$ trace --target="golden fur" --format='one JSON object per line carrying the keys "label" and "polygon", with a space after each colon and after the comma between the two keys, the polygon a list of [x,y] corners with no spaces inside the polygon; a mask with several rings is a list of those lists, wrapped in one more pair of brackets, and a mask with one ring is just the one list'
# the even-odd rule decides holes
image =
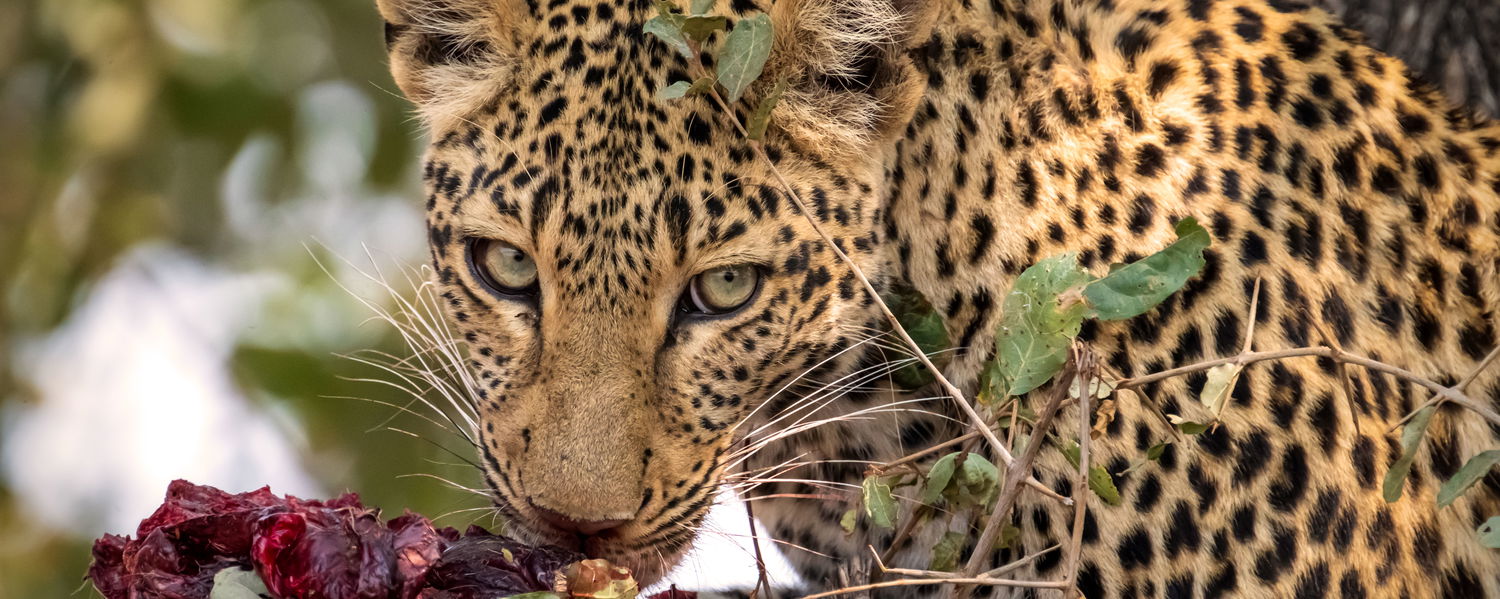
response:
{"label": "golden fur", "polygon": [[[1169,244],[1176,219],[1197,216],[1215,236],[1205,273],[1159,309],[1132,321],[1087,328],[1084,337],[1125,377],[1239,351],[1254,281],[1262,281],[1255,340],[1260,349],[1330,343],[1449,383],[1459,380],[1496,344],[1500,317],[1500,129],[1469,118],[1323,13],[1288,0],[986,0],[935,2],[868,0],[720,1],[730,15],[770,12],[780,33],[761,85],[784,77],[790,85],[767,141],[773,159],[838,243],[882,284],[910,283],[942,311],[957,351],[948,374],[969,390],[991,351],[1003,293],[1026,264],[1067,251],[1098,272]],[[706,100],[660,101],[655,91],[688,73],[683,60],[639,30],[655,10],[648,2],[381,0],[396,81],[418,106],[434,136],[425,167],[434,262],[453,318],[466,337],[479,383],[486,476],[515,533],[540,542],[580,542],[539,509],[574,520],[621,522],[581,542],[591,553],[633,566],[645,581],[660,577],[691,540],[721,481],[746,481],[757,468],[808,461],[783,480],[751,488],[751,495],[845,494],[869,461],[890,460],[956,432],[941,402],[898,403],[882,385],[886,356],[870,339],[881,324],[861,288]],[[1309,358],[1249,366],[1217,429],[1173,444],[1159,461],[1119,475],[1151,445],[1174,437],[1159,413],[1206,418],[1195,397],[1202,377],[1178,378],[1116,397],[1118,415],[1095,447],[1096,459],[1118,475],[1123,505],[1090,501],[1080,585],[1090,597],[1489,596],[1500,594],[1500,559],[1475,541],[1474,526],[1500,511],[1493,475],[1448,509],[1434,507],[1434,489],[1470,455],[1496,446],[1495,432],[1475,415],[1450,408],[1437,415],[1401,502],[1385,504],[1378,483],[1397,451],[1387,428],[1427,396],[1395,378]],[[852,537],[837,526],[848,501],[790,498],[760,500],[756,511],[777,538],[819,553],[790,551],[816,589],[857,581],[868,569],[866,545],[884,546],[891,534],[863,523]],[[742,311],[702,319],[677,307],[688,279],[707,268],[750,263],[763,272],[760,292]],[[466,249],[471,238],[503,239],[536,259],[541,284],[533,296],[496,295],[474,276]],[[994,554],[996,564],[1066,538],[1072,511],[1024,493],[1016,511],[1023,547]],[[1065,492],[1072,483],[1062,456],[1045,453],[1037,476]],[[925,567],[932,531],[902,549],[896,563]],[[1489,372],[1468,389],[1480,401],[1500,401],[1500,377]],[[1055,554],[1016,576],[1058,578]],[[841,423],[797,426],[842,415]]]}

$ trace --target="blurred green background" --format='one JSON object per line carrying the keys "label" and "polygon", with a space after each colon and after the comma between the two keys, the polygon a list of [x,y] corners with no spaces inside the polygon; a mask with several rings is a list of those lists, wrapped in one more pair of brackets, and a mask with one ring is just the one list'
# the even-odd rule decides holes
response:
{"label": "blurred green background", "polygon": [[[422,472],[474,487],[478,478],[441,444],[468,456],[456,436],[387,406],[339,397],[406,403],[401,392],[354,378],[395,378],[339,355],[369,348],[401,355],[408,351],[392,326],[376,320],[354,293],[390,305],[386,292],[362,279],[344,261],[368,271],[377,265],[410,296],[401,268],[425,261],[416,166],[423,138],[385,71],[381,24],[370,0],[12,0],[0,2],[0,599],[96,595],[82,586],[90,539],[104,531],[125,533],[159,501],[168,478],[179,475],[244,491],[256,475],[280,492],[334,493],[353,488],[390,515],[405,506],[433,516],[484,505],[482,500],[433,479],[402,476]],[[461,527],[484,513],[469,510],[439,521]],[[207,433],[185,430],[204,420],[219,423]],[[423,438],[383,430],[387,424]],[[114,381],[127,368],[133,380]]]}

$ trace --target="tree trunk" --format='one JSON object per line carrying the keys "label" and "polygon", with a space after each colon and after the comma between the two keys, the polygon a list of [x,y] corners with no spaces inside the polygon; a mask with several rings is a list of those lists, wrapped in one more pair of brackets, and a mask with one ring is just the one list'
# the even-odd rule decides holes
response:
{"label": "tree trunk", "polygon": [[1341,16],[1346,23],[1366,33],[1372,46],[1405,61],[1428,81],[1442,88],[1451,100],[1467,104],[1483,114],[1500,117],[1500,0],[1313,0],[1319,5]]}

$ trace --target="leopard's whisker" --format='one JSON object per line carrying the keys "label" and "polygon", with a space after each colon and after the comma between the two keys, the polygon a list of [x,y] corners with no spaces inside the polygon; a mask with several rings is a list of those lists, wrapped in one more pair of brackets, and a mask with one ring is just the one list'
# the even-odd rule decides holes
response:
{"label": "leopard's whisker", "polygon": [[[427,390],[438,393],[453,410],[440,409],[422,393],[411,393],[424,404],[453,423],[456,431],[472,445],[477,444],[478,419],[472,392],[474,382],[443,318],[434,314],[433,306],[436,302],[430,281],[415,282],[409,275],[404,275],[417,299],[415,305],[390,285],[373,254],[366,247],[366,254],[372,265],[373,275],[346,259],[339,257],[354,272],[387,291],[399,311],[393,312],[354,292],[335,277],[323,263],[314,256],[315,263],[342,289],[381,319],[393,325],[412,352],[410,356],[397,361],[394,366],[384,364],[379,360],[360,358],[356,360],[381,369],[410,382],[411,378],[398,371],[405,370],[415,374],[427,383]],[[414,384],[407,392],[418,391]],[[456,377],[459,382],[450,382],[449,377]],[[463,420],[461,425],[455,418]]]}
{"label": "leopard's whisker", "polygon": [[945,418],[947,416],[929,411],[899,407],[905,405],[938,400],[942,398],[918,398],[869,407],[849,413],[810,422],[799,423],[780,430],[775,434],[746,446],[732,457],[731,467],[741,464],[755,453],[762,450],[770,444],[818,427],[837,422],[846,422],[864,420],[877,420],[876,416],[889,413],[917,413],[927,416]]}
{"label": "leopard's whisker", "polygon": [[873,340],[873,337],[855,342],[848,347],[818,362],[764,398],[760,403],[738,422],[733,425],[730,430],[731,434],[738,430],[739,426],[749,421],[759,412],[761,408],[767,405],[779,395],[787,390],[795,383],[807,374],[851,351],[852,351]]}
{"label": "leopard's whisker", "polygon": [[[810,393],[800,397],[774,418],[746,433],[744,437],[752,437],[767,429],[772,428],[785,419],[798,414],[814,406],[820,407],[827,404],[827,395],[838,390],[840,385],[851,379],[860,380],[860,384],[878,379],[904,366],[905,362],[897,361],[877,364],[848,373],[815,389]],[[769,404],[772,399],[768,398],[759,405],[757,409]],[[748,416],[740,422],[749,421]]]}
{"label": "leopard's whisker", "polygon": [[[776,418],[744,435],[746,439],[750,439],[792,417],[798,417],[791,424],[799,424],[826,407],[864,384],[881,378],[911,362],[898,361],[879,364],[850,373],[820,390],[821,394],[815,393],[800,399]],[[854,379],[853,383],[838,384],[849,379]],[[750,446],[760,442],[754,440]]]}
{"label": "leopard's whisker", "polygon": [[468,487],[440,476],[428,473],[413,473],[398,475],[397,478],[425,478],[435,480],[442,483],[451,488],[467,493],[489,499],[490,495],[486,489]]}

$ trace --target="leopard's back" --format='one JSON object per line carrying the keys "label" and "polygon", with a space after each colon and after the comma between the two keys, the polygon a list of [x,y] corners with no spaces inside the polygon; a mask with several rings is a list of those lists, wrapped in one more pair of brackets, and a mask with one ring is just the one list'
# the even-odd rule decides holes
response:
{"label": "leopard's back", "polygon": [[[1239,3],[1192,1],[949,3],[915,56],[929,89],[887,169],[891,196],[885,239],[893,264],[942,311],[962,355],[949,370],[972,389],[980,365],[991,358],[1001,302],[1013,277],[1039,259],[1070,251],[1097,273],[1170,244],[1175,220],[1191,216],[1204,223],[1215,240],[1203,274],[1167,303],[1134,321],[1085,327],[1084,338],[1119,376],[1136,376],[1240,352],[1247,329],[1252,289],[1260,283],[1253,342],[1261,350],[1327,345],[1404,368],[1447,385],[1459,381],[1496,347],[1500,315],[1500,129],[1469,116],[1320,11],[1285,1]],[[1493,596],[1500,593],[1500,559],[1479,545],[1473,529],[1500,509],[1492,476],[1448,509],[1437,510],[1433,494],[1470,456],[1496,446],[1495,432],[1479,416],[1450,406],[1436,417],[1400,502],[1382,500],[1381,478],[1400,452],[1392,426],[1431,394],[1392,376],[1313,357],[1251,364],[1214,430],[1170,445],[1161,459],[1117,477],[1122,505],[1089,504],[1082,578],[1088,597],[1181,596]],[[1196,395],[1205,380],[1199,373],[1116,394],[1118,415],[1094,448],[1100,462],[1117,474],[1142,458],[1150,446],[1176,438],[1161,413],[1208,421]],[[1029,552],[1068,538],[1071,512],[1032,495],[1017,510]],[[1500,400],[1500,368],[1478,376],[1467,392],[1488,407]],[[1045,482],[1070,489],[1061,455],[1040,459]],[[1060,577],[1060,558],[1039,559],[1031,576]]]}

